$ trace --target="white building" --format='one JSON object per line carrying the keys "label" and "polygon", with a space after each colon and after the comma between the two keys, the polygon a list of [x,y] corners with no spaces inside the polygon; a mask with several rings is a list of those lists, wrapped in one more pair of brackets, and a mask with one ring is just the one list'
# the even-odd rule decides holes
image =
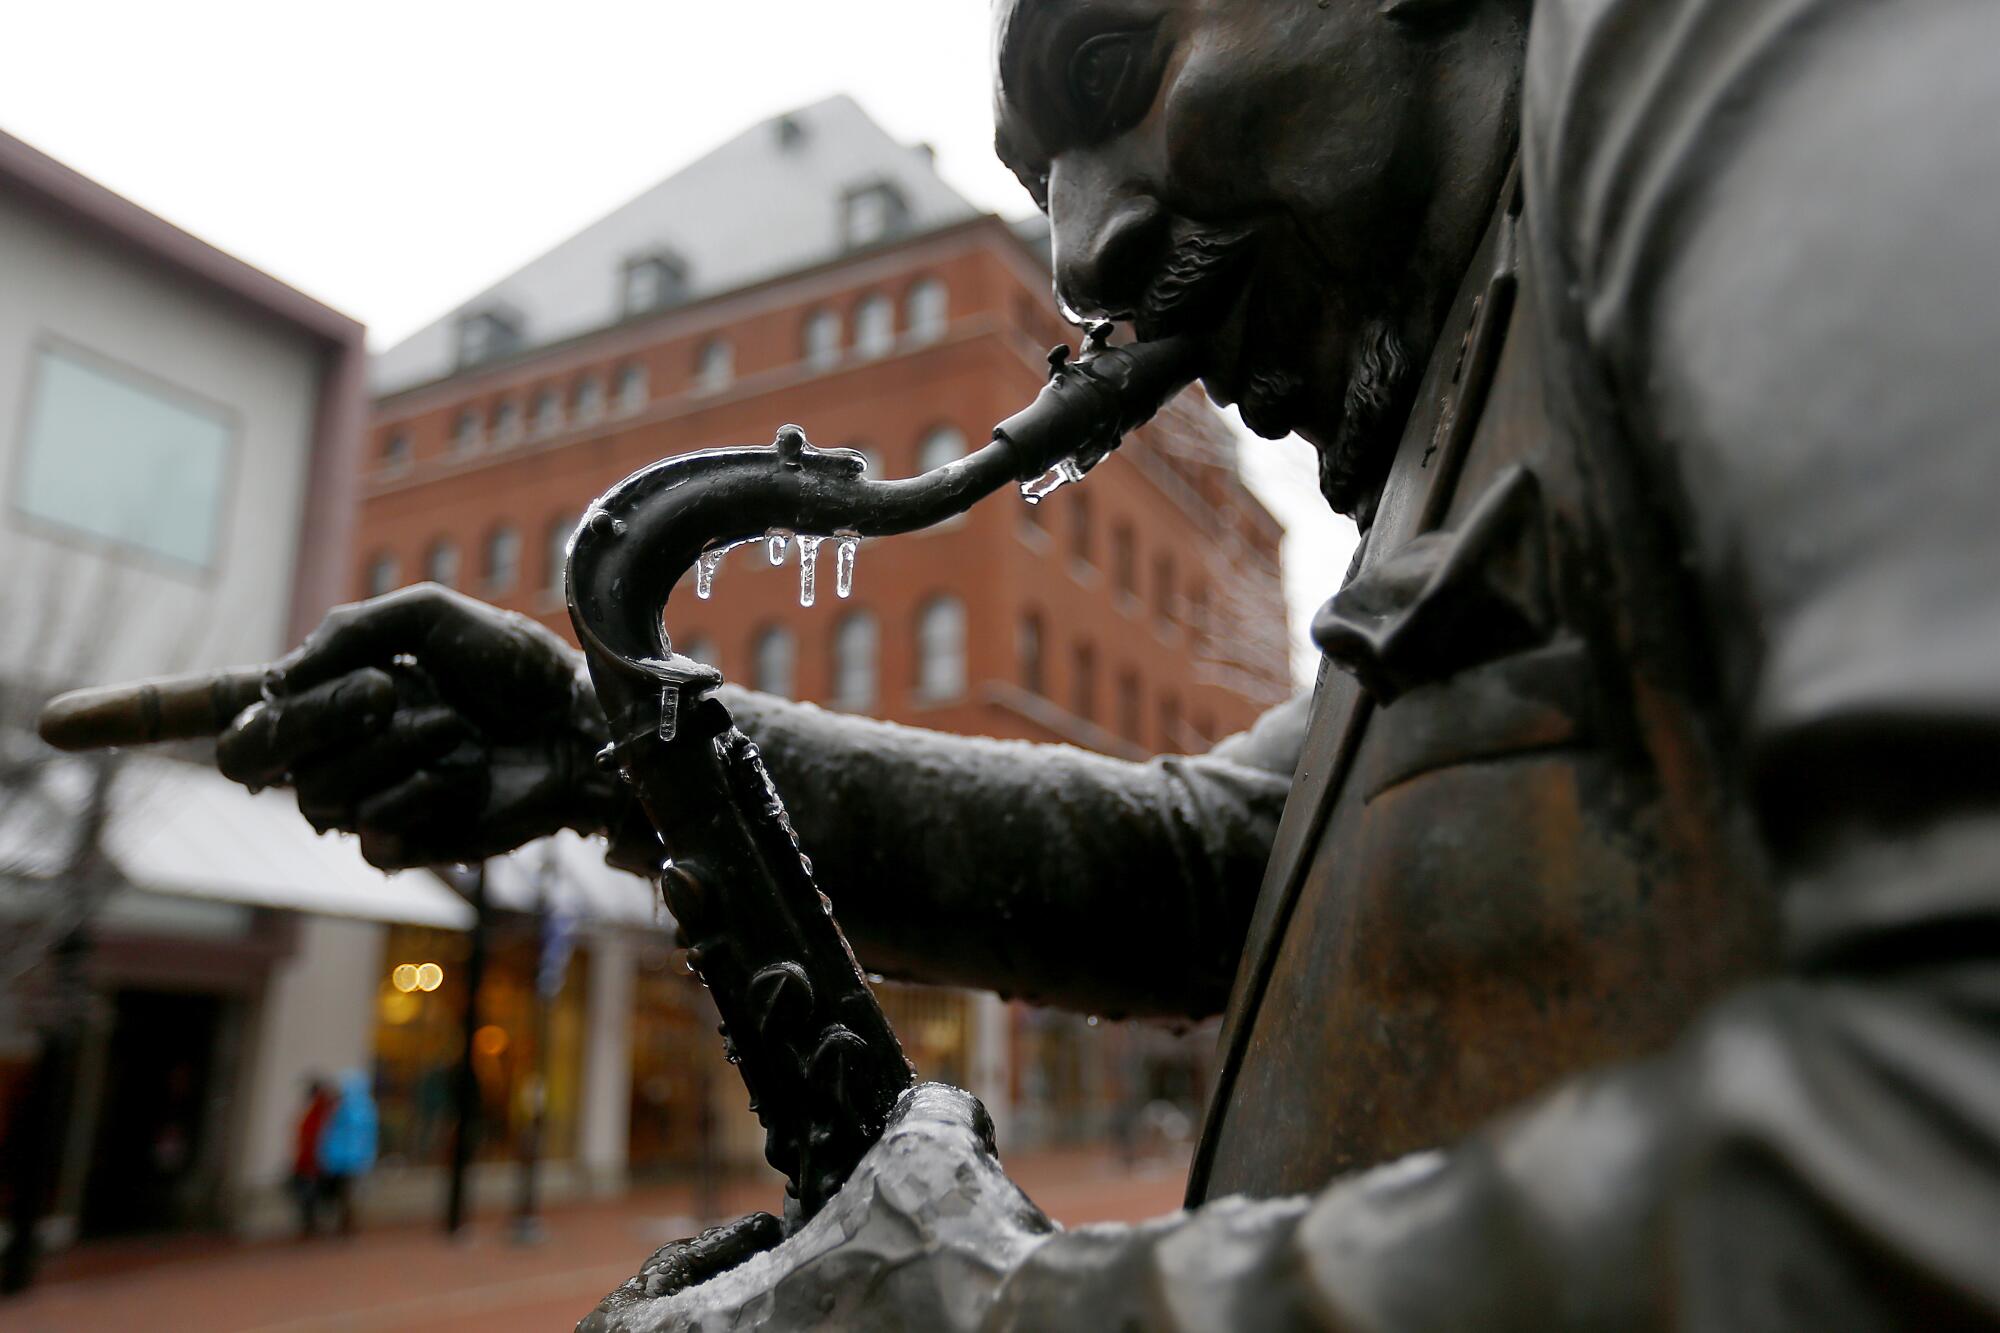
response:
{"label": "white building", "polygon": [[[16,140],[0,133],[0,621],[0,677],[14,699],[41,689],[270,660],[334,602],[347,555],[364,412],[365,349],[360,325],[159,219]],[[119,885],[90,920],[87,973],[95,1003],[72,1086],[56,1198],[56,1237],[251,1221],[292,1168],[291,1129],[304,1073],[367,1065],[385,921],[463,926],[467,906],[437,883],[389,884],[342,842],[317,840],[282,793],[253,797],[196,764],[139,755],[114,782],[104,846]],[[37,936],[52,916],[86,777],[77,763],[48,764],[25,729],[25,704],[0,738],[36,775],[0,794],[0,954],[17,975],[0,978],[0,1098],[19,1095],[34,1064]]]}

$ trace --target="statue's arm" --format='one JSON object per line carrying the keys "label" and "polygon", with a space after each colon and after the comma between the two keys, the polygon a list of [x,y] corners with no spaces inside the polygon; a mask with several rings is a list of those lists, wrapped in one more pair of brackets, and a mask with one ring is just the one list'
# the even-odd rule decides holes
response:
{"label": "statue's arm", "polygon": [[866,967],[904,977],[994,988],[1009,994],[1098,1013],[1198,1017],[1219,1011],[1225,999],[1304,733],[1305,696],[1273,710],[1252,729],[1201,755],[1128,762],[1065,747],[954,736],[852,717],[725,686],[724,699],[765,758],[823,888]]}
{"label": "statue's arm", "polygon": [[[1704,618],[1714,631],[1727,738],[1781,890],[1784,973],[1720,1001],[1668,1054],[1578,1079],[1443,1151],[1336,1184],[1316,1199],[1215,1205],[1147,1227],[1060,1235],[1038,1249],[1011,1280],[988,1328],[1349,1328],[1370,1330],[1988,1328],[2000,1323],[2000,10],[1983,3],[1813,6],[1745,1],[1594,5],[1593,58],[1624,65],[1625,106],[1587,78],[1546,62],[1570,6],[1543,4],[1538,70],[1586,80],[1567,110],[1595,103],[1596,120],[1565,127],[1561,171],[1539,177],[1580,208],[1561,244],[1582,265],[1590,337],[1661,498],[1675,500]],[[1641,86],[1686,99],[1638,105]],[[1650,58],[1683,62],[1644,82]]]}

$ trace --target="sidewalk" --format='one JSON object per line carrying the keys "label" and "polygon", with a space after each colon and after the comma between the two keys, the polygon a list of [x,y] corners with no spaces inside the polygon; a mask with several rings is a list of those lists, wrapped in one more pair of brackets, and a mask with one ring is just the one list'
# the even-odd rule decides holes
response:
{"label": "sidewalk", "polygon": [[[462,1241],[449,1241],[433,1229],[399,1228],[367,1232],[353,1240],[234,1245],[178,1239],[153,1247],[87,1248],[65,1258],[24,1298],[0,1304],[0,1329],[8,1333],[82,1333],[86,1330],[145,1329],[154,1333],[292,1333],[421,1330],[425,1333],[539,1333],[568,1330],[603,1294],[632,1274],[654,1248],[693,1229],[689,1188],[641,1190],[618,1200],[549,1211],[546,1243],[526,1248],[509,1243],[505,1217],[480,1217]],[[1125,1172],[1108,1151],[1097,1149],[1026,1155],[1009,1162],[1010,1173],[1043,1208],[1066,1225],[1152,1216],[1178,1207],[1184,1180],[1183,1163],[1156,1164]],[[729,1216],[775,1205],[772,1187],[761,1181],[742,1183],[724,1193]]]}

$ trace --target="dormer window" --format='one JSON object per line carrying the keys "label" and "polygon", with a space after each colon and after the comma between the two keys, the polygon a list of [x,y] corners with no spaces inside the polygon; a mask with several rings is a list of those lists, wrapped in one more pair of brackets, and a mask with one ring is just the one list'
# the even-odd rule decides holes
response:
{"label": "dormer window", "polygon": [[688,290],[688,269],[684,261],[671,253],[660,252],[628,259],[621,269],[621,308],[624,316],[631,317],[671,307],[686,301]]}
{"label": "dormer window", "polygon": [[855,249],[880,243],[906,231],[911,221],[909,205],[901,191],[891,183],[879,182],[851,190],[844,196],[842,208],[842,239],[844,248]]}
{"label": "dormer window", "polygon": [[518,350],[522,343],[521,319],[517,313],[502,307],[463,315],[457,323],[457,355],[459,368],[464,369],[500,359]]}

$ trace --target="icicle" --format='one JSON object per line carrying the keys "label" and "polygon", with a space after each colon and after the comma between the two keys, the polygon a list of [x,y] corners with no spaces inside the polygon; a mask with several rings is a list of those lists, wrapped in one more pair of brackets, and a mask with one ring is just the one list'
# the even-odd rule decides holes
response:
{"label": "icicle", "polygon": [[1079,482],[1083,479],[1083,472],[1072,459],[1066,458],[1059,461],[1038,478],[1021,484],[1021,492],[1026,502],[1032,505],[1039,503],[1064,485]]}
{"label": "icicle", "polygon": [[714,575],[722,560],[727,548],[717,548],[702,553],[698,559],[696,571],[696,595],[705,601],[711,597]]}
{"label": "icicle", "polygon": [[851,596],[859,543],[856,537],[843,537],[838,540],[836,551],[836,592],[838,597],[845,599]]}
{"label": "icicle", "polygon": [[777,566],[782,564],[792,535],[788,530],[774,529],[767,534],[767,553],[770,565]]}
{"label": "icicle", "polygon": [[823,539],[817,536],[800,535],[799,539],[800,575],[800,606],[809,608],[813,606],[816,598],[816,576],[817,554]]}

